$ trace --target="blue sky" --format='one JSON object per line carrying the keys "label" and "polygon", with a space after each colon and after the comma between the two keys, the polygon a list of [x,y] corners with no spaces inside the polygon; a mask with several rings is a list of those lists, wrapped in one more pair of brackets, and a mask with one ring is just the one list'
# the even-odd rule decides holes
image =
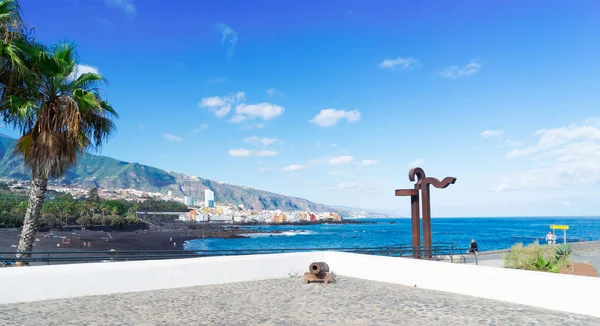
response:
{"label": "blue sky", "polygon": [[117,133],[103,148],[102,154],[127,161],[135,161],[169,170],[304,198],[321,203],[397,211],[401,215],[409,215],[409,199],[393,197],[393,189],[413,187],[406,176],[411,165],[420,165],[430,177],[457,176],[456,185],[432,192],[434,216],[599,215],[600,147],[600,109],[599,74],[600,5],[595,1],[564,2],[480,1],[380,1],[375,4],[363,1],[187,1],[119,0],[21,0],[25,20],[36,28],[37,39],[48,44],[69,39],[77,42],[82,70],[97,69],[111,81],[105,92],[120,114]]}

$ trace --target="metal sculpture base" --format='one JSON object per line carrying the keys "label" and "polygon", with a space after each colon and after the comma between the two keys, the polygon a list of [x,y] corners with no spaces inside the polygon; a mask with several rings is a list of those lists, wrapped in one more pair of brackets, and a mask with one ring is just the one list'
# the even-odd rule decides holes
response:
{"label": "metal sculpture base", "polygon": [[312,273],[308,272],[307,272],[302,276],[302,280],[307,284],[313,282],[321,282],[327,284],[334,281],[332,274],[327,272],[322,275],[316,275]]}

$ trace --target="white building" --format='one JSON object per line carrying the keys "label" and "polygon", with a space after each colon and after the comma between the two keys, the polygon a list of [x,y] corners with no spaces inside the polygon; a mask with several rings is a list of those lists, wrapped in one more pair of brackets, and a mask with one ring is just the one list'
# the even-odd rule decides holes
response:
{"label": "white building", "polygon": [[184,204],[188,206],[193,206],[194,204],[194,198],[190,196],[184,196]]}
{"label": "white building", "polygon": [[205,203],[205,207],[210,208],[214,207],[214,192],[209,189],[206,189],[205,192],[205,198],[204,196]]}

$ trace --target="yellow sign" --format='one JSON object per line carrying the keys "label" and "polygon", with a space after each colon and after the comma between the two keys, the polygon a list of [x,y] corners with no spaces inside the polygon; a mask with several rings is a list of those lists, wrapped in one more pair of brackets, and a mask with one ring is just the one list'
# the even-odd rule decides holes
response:
{"label": "yellow sign", "polygon": [[550,225],[550,228],[553,229],[564,230],[568,230],[569,228],[569,226],[565,225]]}

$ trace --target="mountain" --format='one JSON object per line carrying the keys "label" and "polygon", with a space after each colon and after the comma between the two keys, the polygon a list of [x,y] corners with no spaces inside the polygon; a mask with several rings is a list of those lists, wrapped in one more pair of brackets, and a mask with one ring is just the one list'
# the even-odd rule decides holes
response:
{"label": "mountain", "polygon": [[[242,186],[233,185],[216,181],[167,171],[137,163],[131,163],[117,160],[109,157],[90,154],[85,154],[80,158],[77,166],[69,170],[63,177],[56,181],[61,184],[85,187],[93,187],[131,189],[135,189],[144,191],[166,193],[170,190],[174,196],[191,196],[198,200],[204,200],[204,190],[209,189],[213,191],[215,196],[215,201],[237,205],[242,204],[246,208],[262,210],[278,209],[286,211],[299,210],[308,210],[316,212],[337,212],[343,214],[347,211],[312,202],[301,198],[286,196],[265,191]],[[24,166],[22,158],[12,155],[15,139],[0,134],[0,177],[23,180],[28,180],[30,177],[28,169]]]}

